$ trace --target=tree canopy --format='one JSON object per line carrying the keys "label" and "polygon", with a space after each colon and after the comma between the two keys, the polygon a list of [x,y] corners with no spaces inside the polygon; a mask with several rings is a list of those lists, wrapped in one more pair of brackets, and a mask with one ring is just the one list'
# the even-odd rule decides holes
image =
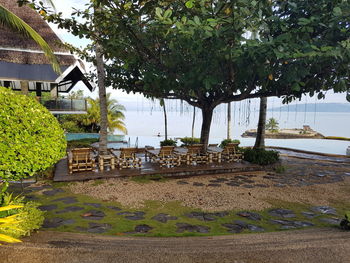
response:
{"label": "tree canopy", "polygon": [[[349,78],[350,38],[350,2],[343,0],[296,0],[253,0],[219,1],[215,0],[137,1],[95,0],[87,10],[75,12],[75,15],[86,19],[82,25],[77,19],[62,19],[59,14],[46,17],[51,21],[54,21],[79,36],[93,39],[102,45],[106,62],[107,82],[111,86],[130,92],[140,92],[147,96],[152,97],[183,100],[202,109],[203,120],[201,136],[202,142],[207,145],[213,110],[218,104],[252,98],[274,96],[283,97],[285,102],[300,97],[304,94],[316,95],[321,99],[328,90],[339,92],[350,92]],[[97,12],[92,13],[92,8],[96,5],[101,5]]]}

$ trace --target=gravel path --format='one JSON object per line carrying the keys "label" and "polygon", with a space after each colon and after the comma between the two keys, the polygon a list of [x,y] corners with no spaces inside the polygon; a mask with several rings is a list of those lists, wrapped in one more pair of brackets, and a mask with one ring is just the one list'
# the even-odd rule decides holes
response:
{"label": "gravel path", "polygon": [[155,238],[117,237],[90,235],[59,232],[41,232],[25,239],[23,243],[0,245],[0,257],[2,263],[11,263],[15,262],[22,263],[91,263],[142,263],[146,262],[155,263],[161,262],[188,263],[249,263],[287,263],[291,262],[326,263],[330,262],[335,263],[349,262],[350,254],[350,232],[345,232],[335,229],[311,229],[305,230],[231,236],[188,238]]}

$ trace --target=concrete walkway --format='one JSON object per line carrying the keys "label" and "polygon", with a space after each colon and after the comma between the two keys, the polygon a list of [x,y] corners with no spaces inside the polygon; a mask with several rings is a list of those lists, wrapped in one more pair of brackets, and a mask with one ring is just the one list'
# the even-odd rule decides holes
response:
{"label": "concrete walkway", "polygon": [[323,229],[314,229],[257,234],[236,235],[213,237],[165,238],[152,238],[118,237],[45,231],[35,234],[31,237],[25,238],[23,243],[0,246],[0,258],[2,263],[76,263],[143,262],[157,263],[162,262],[176,262],[185,263],[190,262],[203,263],[207,262],[234,263],[264,263],[303,262],[314,263],[327,262],[338,263],[349,262],[350,256],[350,233],[335,229],[325,228]]}

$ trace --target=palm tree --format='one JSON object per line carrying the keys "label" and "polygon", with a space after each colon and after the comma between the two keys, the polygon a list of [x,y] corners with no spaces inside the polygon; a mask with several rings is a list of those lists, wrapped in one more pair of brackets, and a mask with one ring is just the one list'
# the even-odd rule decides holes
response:
{"label": "palm tree", "polygon": [[[110,98],[110,93],[106,94],[107,122],[108,131],[112,133],[116,130],[118,130],[125,134],[128,132],[123,121],[125,118],[123,111],[125,111],[125,107],[118,103],[118,101]],[[83,120],[83,124],[87,126],[91,126],[91,130],[94,131],[101,130],[101,126],[100,124],[101,120],[100,113],[100,99],[96,99],[88,98],[88,103],[89,105],[87,110],[87,114]]]}
{"label": "palm tree", "polygon": [[[53,68],[56,73],[61,73],[61,68],[60,70],[59,64],[51,48],[48,44],[36,31],[20,18],[1,4],[0,5],[0,25],[6,27],[10,28],[14,31],[20,33],[25,36],[32,38],[40,47],[44,52],[46,56],[52,65]],[[47,0],[44,2],[54,8],[54,4],[51,0]]]}
{"label": "palm tree", "polygon": [[266,124],[266,129],[273,133],[277,133],[278,131],[279,126],[278,126],[279,124],[276,119],[272,118],[270,118]]}
{"label": "palm tree", "polygon": [[168,136],[168,130],[167,119],[167,115],[165,103],[164,99],[160,99],[160,105],[163,109],[164,116],[165,130],[165,140],[167,140]]}

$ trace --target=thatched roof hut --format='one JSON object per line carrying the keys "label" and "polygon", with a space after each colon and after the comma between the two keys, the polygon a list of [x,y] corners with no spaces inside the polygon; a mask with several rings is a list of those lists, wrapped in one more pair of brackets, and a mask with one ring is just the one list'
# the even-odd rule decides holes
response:
{"label": "thatched roof hut", "polygon": [[50,63],[36,42],[31,39],[0,25],[0,85],[11,83],[12,88],[19,89],[19,81],[29,81],[29,91],[35,91],[38,87],[37,83],[41,83],[41,91],[50,91],[52,84],[58,86],[58,92],[68,92],[81,80],[91,92],[93,87],[84,76],[85,71],[82,62],[69,52],[62,44],[62,42],[46,22],[33,10],[27,6],[19,7],[16,0],[0,0],[0,4],[15,14],[22,19],[41,35],[50,46],[57,58],[63,73],[60,77],[54,72]]}

